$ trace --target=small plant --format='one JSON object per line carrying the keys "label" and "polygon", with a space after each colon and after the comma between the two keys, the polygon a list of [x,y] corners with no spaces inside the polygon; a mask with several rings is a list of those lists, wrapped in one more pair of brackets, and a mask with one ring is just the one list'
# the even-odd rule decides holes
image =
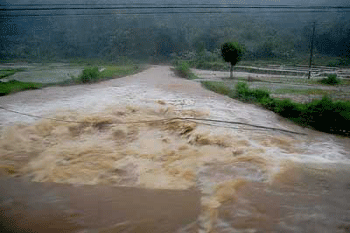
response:
{"label": "small plant", "polygon": [[79,78],[82,83],[85,83],[94,82],[98,80],[99,74],[98,67],[93,67],[91,68],[86,68],[84,69],[82,74]]}
{"label": "small plant", "polygon": [[341,81],[338,77],[337,79],[337,75],[335,74],[332,74],[328,75],[328,77],[321,80],[320,79],[320,83],[328,85],[337,85],[341,83]]}

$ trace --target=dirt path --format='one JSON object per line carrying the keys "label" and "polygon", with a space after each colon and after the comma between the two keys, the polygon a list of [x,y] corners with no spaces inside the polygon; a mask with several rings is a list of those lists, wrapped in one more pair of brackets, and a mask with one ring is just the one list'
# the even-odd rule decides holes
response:
{"label": "dirt path", "polygon": [[[347,180],[350,165],[349,140],[301,128],[270,112],[253,105],[245,104],[203,89],[200,83],[175,77],[169,66],[155,66],[143,72],[127,77],[89,85],[62,87],[52,87],[1,97],[1,106],[17,111],[35,115],[55,117],[64,120],[73,120],[79,123],[59,122],[47,120],[38,121],[30,117],[0,110],[0,120],[2,128],[0,147],[0,167],[8,175],[15,175],[39,182],[140,187],[148,189],[164,189],[181,190],[195,188],[201,192],[201,212],[195,225],[180,232],[204,231],[228,232],[233,229],[260,230],[270,226],[273,230],[287,232],[314,232],[350,226],[350,213],[346,212],[350,198]],[[307,133],[307,136],[262,130],[242,125],[229,125],[225,124],[205,125],[191,122],[173,121],[126,125],[122,123],[144,120],[158,120],[173,117],[197,117],[241,122]],[[285,206],[284,212],[277,216],[267,210],[264,204],[276,198],[281,201],[273,207]],[[317,204],[321,209],[315,209],[299,200],[307,200],[313,196],[318,196]],[[252,200],[250,192],[256,189],[267,195],[258,200]],[[309,221],[303,222],[306,218],[296,218],[301,212],[293,208],[296,204],[307,209],[302,213]],[[332,209],[328,209],[339,195],[345,197]],[[343,215],[338,218],[334,218],[334,210]],[[309,187],[313,187],[317,192],[310,194]],[[333,220],[324,225],[326,218]],[[290,194],[300,198],[290,199]]]}

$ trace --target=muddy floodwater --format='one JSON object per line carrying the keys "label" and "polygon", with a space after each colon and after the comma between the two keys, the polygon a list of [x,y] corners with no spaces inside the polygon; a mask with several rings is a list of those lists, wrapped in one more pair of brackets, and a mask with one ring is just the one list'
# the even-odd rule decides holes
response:
{"label": "muddy floodwater", "polygon": [[[0,147],[1,188],[0,209],[5,217],[16,224],[17,213],[27,216],[24,209],[36,208],[37,213],[57,212],[67,214],[69,202],[74,211],[83,211],[81,221],[46,220],[39,214],[32,218],[23,218],[30,222],[52,222],[54,229],[69,229],[73,232],[143,232],[188,232],[350,232],[350,164],[349,139],[314,131],[297,126],[269,111],[222,96],[202,88],[200,83],[175,77],[169,66],[154,66],[136,75],[89,85],[62,87],[51,87],[40,90],[28,91],[1,97],[1,106],[10,110],[52,119],[39,119],[0,109],[1,136]],[[239,122],[303,133],[299,134],[276,130],[270,130],[239,124],[198,120],[199,119],[213,119],[224,121]],[[52,196],[65,199],[47,201],[48,186],[57,191]],[[83,199],[100,199],[101,208],[97,208],[96,202],[86,201],[86,207],[82,206]],[[116,212],[120,208],[124,210],[119,214],[105,215],[104,211]],[[34,194],[38,196],[38,205],[31,204]],[[25,186],[31,192],[15,192]],[[125,211],[129,207],[141,211]],[[148,204],[142,206],[140,199]]]}

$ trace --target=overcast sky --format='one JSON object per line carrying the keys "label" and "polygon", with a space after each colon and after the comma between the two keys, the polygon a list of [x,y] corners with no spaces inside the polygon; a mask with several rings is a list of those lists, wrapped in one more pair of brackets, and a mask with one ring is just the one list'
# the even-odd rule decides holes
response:
{"label": "overcast sky", "polygon": [[320,5],[343,6],[350,6],[350,0],[176,0],[146,0],[148,1],[140,0],[0,0],[0,4],[39,4],[43,3],[48,4],[53,3],[51,4],[64,3],[68,4],[73,3],[85,3],[89,2],[94,3],[111,3],[115,4],[122,3],[131,3],[129,4],[138,3],[160,3],[183,4],[194,3],[198,4],[202,3],[225,4],[239,4],[250,5],[254,4],[269,5]]}

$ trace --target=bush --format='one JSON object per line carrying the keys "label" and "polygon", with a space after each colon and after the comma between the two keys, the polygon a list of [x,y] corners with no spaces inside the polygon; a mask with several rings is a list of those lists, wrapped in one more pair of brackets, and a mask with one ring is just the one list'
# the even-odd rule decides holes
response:
{"label": "bush", "polygon": [[324,96],[321,100],[315,100],[307,104],[297,103],[290,100],[291,99],[282,100],[271,98],[268,91],[256,89],[257,90],[250,89],[246,83],[240,82],[235,86],[235,92],[231,91],[224,83],[207,81],[202,83],[207,89],[230,96],[232,98],[237,98],[241,100],[255,102],[264,107],[303,126],[311,126],[316,129],[325,132],[343,135],[350,136],[350,101],[332,101],[328,96]]}
{"label": "bush", "polygon": [[304,104],[296,103],[291,101],[290,99],[280,100],[274,99],[275,105],[273,111],[279,114],[284,117],[295,119],[298,119],[299,122],[301,122],[304,120],[299,119],[305,111],[306,109],[306,105]]}
{"label": "bush", "polygon": [[190,71],[190,67],[188,63],[184,61],[183,62],[179,62],[181,63],[177,66],[176,65],[176,70],[178,70],[180,74],[183,74],[181,75],[186,77]]}
{"label": "bush", "polygon": [[249,101],[259,101],[263,99],[269,98],[269,94],[270,95],[268,91],[259,89],[250,89],[247,84],[242,82],[238,82],[236,86],[236,91],[235,96],[240,99],[242,100]]}
{"label": "bush", "polygon": [[350,118],[350,102],[342,101],[333,102],[329,97],[325,96],[320,100],[314,101],[309,104],[306,113],[308,117],[308,121],[307,123],[315,128],[325,132],[337,132],[350,134],[350,126],[349,122]]}
{"label": "bush", "polygon": [[185,61],[180,61],[182,62],[177,62],[177,65],[175,65],[175,71],[176,75],[177,75],[184,78],[193,79],[198,78],[191,72],[189,63]]}
{"label": "bush", "polygon": [[99,74],[98,67],[94,67],[90,68],[86,68],[84,69],[82,74],[79,78],[82,83],[86,83],[93,82],[97,81],[99,77]]}
{"label": "bush", "polygon": [[337,75],[335,74],[332,74],[328,75],[328,77],[321,80],[320,79],[320,83],[328,85],[336,85],[341,83],[341,81],[338,77],[337,79]]}

